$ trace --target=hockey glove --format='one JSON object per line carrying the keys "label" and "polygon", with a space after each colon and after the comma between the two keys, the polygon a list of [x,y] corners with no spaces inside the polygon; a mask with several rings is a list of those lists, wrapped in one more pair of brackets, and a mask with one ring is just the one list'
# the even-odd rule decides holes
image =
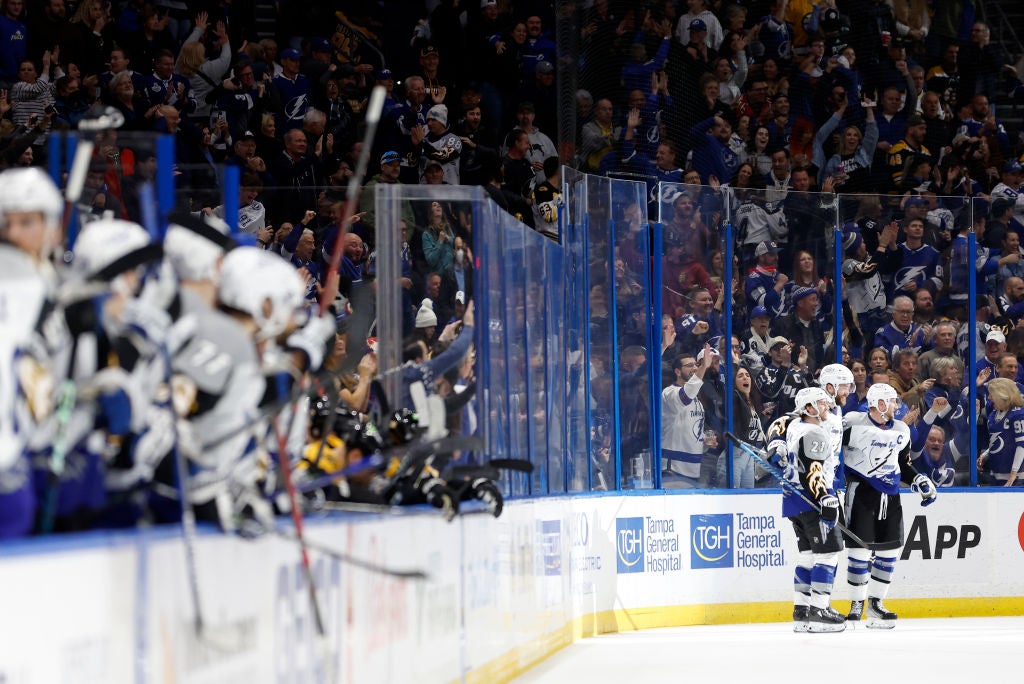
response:
{"label": "hockey glove", "polygon": [[773,466],[780,469],[784,468],[788,459],[788,446],[786,441],[782,439],[775,439],[768,444],[766,449],[769,463]]}
{"label": "hockey glove", "polygon": [[328,315],[313,317],[301,328],[292,333],[287,339],[286,348],[304,351],[309,361],[309,370],[313,372],[318,371],[322,364],[329,345],[333,345],[337,324],[336,319]]}
{"label": "hockey glove", "polygon": [[834,528],[838,520],[839,512],[839,499],[835,496],[830,494],[821,498],[819,502],[821,507],[820,514],[820,523],[823,530],[826,534]]}
{"label": "hockey glove", "polygon": [[920,494],[922,498],[921,506],[928,506],[936,500],[937,496],[937,491],[933,482],[926,476],[922,474],[917,474],[914,479],[911,486],[911,490]]}

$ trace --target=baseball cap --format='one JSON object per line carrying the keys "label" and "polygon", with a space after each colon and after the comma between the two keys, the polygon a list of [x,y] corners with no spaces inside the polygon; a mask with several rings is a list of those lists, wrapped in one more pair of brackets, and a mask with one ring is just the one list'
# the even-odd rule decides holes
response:
{"label": "baseball cap", "polygon": [[301,58],[301,53],[297,50],[293,48],[289,48],[282,51],[280,57],[282,59],[293,59],[297,60]]}
{"label": "baseball cap", "polygon": [[552,63],[546,60],[541,60],[543,61],[538,62],[536,69],[536,73],[546,74],[554,72],[554,67]]}
{"label": "baseball cap", "polygon": [[762,306],[755,306],[752,310],[750,314],[751,319],[762,316],[768,316],[769,314],[766,308]]}
{"label": "baseball cap", "polygon": [[923,206],[927,205],[927,201],[925,198],[918,196],[912,196],[907,199],[904,206],[906,207],[917,206]]}
{"label": "baseball cap", "polygon": [[239,137],[240,140],[255,139],[255,134],[249,130],[245,130]]}
{"label": "baseball cap", "polygon": [[[711,357],[716,357],[720,356],[720,355],[716,348],[712,346],[710,350]],[[696,357],[696,361],[700,362],[704,357],[704,351],[702,348],[698,353]]]}
{"label": "baseball cap", "polygon": [[517,110],[518,112],[522,112],[526,111],[535,112],[535,104],[531,101],[523,101],[519,103]]}
{"label": "baseball cap", "polygon": [[456,292],[455,297],[455,301],[461,304],[465,304],[466,302],[465,292],[460,290]]}
{"label": "baseball cap", "polygon": [[381,156],[380,161],[380,165],[384,165],[386,164],[400,161],[400,156],[396,151],[390,150],[392,151],[387,151]]}
{"label": "baseball cap", "polygon": [[1000,331],[996,329],[990,330],[985,339],[986,343],[990,342],[1005,343],[1006,339],[1005,335]]}
{"label": "baseball cap", "polygon": [[701,31],[707,31],[707,26],[705,22],[699,18],[695,18],[689,23],[688,29],[690,32]]}
{"label": "baseball cap", "polygon": [[909,127],[925,124],[924,118],[920,115],[916,114],[911,114],[913,115],[908,116],[906,122],[906,126]]}
{"label": "baseball cap", "polygon": [[776,336],[770,340],[769,345],[769,349],[773,349],[777,346],[782,345],[789,345],[790,343],[788,339],[784,337],[780,336]]}
{"label": "baseball cap", "polygon": [[322,38],[317,38],[312,41],[312,50],[322,52],[329,52],[332,50],[331,45],[326,39]]}
{"label": "baseball cap", "polygon": [[420,53],[420,57],[423,58],[432,55],[438,56],[439,55],[438,51],[436,47],[432,45],[427,45],[421,49]]}
{"label": "baseball cap", "polygon": [[781,251],[775,242],[767,241],[763,241],[759,243],[755,249],[754,256],[757,257],[770,253],[777,254]]}
{"label": "baseball cap", "polygon": [[431,167],[443,168],[440,162],[435,159],[428,159],[424,166],[424,171],[433,168]]}
{"label": "baseball cap", "polygon": [[491,6],[496,6],[497,4],[497,0],[481,0],[481,4],[480,5],[481,9],[484,8]]}
{"label": "baseball cap", "polygon": [[376,80],[387,80],[393,78],[392,71],[386,68],[379,70],[376,74]]}
{"label": "baseball cap", "polygon": [[1024,171],[1024,167],[1019,160],[1015,159],[1011,159],[1004,164],[1003,171],[1005,173],[1020,173]]}

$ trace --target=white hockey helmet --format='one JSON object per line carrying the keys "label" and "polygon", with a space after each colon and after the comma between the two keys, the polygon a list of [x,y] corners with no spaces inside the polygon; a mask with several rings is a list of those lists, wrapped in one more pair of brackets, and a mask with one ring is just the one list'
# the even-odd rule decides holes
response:
{"label": "white hockey helmet", "polygon": [[254,247],[240,247],[229,252],[223,260],[218,295],[222,304],[251,316],[259,329],[258,339],[268,339],[276,337],[285,331],[295,315],[304,303],[305,286],[294,267],[279,256]]}
{"label": "white hockey helmet", "polygon": [[40,167],[9,168],[0,174],[0,214],[11,212],[41,212],[50,226],[54,228],[60,223],[65,203],[60,192],[49,176]]}
{"label": "white hockey helmet", "polygon": [[[853,390],[855,384],[852,372],[844,365],[837,363],[833,363],[823,367],[820,372],[818,382],[821,388],[825,390],[833,399],[841,391],[845,390],[847,394]],[[828,392],[827,385],[832,385],[834,394]]]}
{"label": "white hockey helmet", "polygon": [[[802,415],[818,418],[830,409],[833,404],[831,397],[820,387],[807,387],[799,390],[796,395],[795,400],[796,410]],[[814,411],[807,410],[809,406],[813,407]]]}
{"label": "white hockey helmet", "polygon": [[85,225],[74,246],[71,270],[73,277],[82,280],[111,281],[120,274],[158,258],[161,253],[160,246],[152,242],[146,230],[136,223],[114,218],[103,218]]}
{"label": "white hockey helmet", "polygon": [[876,383],[869,387],[866,394],[866,401],[869,408],[875,409],[887,419],[892,418],[897,408],[899,400],[899,396],[896,390],[891,386],[885,383]]}
{"label": "white hockey helmet", "polygon": [[171,216],[164,242],[164,252],[179,279],[185,281],[208,281],[217,282],[219,278],[219,260],[235,245],[228,234],[230,230],[226,222],[215,216],[194,217],[189,214],[176,214]]}

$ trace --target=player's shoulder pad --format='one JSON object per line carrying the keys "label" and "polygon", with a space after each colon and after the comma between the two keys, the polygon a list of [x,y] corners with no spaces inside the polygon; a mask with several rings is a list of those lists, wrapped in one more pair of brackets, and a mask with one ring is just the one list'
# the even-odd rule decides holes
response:
{"label": "player's shoulder pad", "polygon": [[773,421],[766,432],[767,441],[778,438],[785,438],[787,428],[789,424],[794,418],[796,414],[786,414],[781,416]]}
{"label": "player's shoulder pad", "polygon": [[869,420],[867,412],[852,411],[851,412],[844,414],[842,418],[843,422],[843,430],[848,429],[856,426],[868,424]]}

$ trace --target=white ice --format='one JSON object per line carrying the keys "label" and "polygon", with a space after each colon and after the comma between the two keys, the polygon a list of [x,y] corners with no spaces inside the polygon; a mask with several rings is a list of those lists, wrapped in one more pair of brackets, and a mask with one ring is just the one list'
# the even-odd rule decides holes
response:
{"label": "white ice", "polygon": [[900,619],[894,630],[868,630],[863,624],[836,634],[795,634],[790,623],[678,627],[599,636],[578,641],[514,680],[514,684],[561,684],[577,682],[612,684],[675,681],[704,682],[750,682],[752,678],[758,683],[885,681],[922,682],[1005,682],[1014,680],[1024,636],[1024,617],[991,617],[987,618]]}

